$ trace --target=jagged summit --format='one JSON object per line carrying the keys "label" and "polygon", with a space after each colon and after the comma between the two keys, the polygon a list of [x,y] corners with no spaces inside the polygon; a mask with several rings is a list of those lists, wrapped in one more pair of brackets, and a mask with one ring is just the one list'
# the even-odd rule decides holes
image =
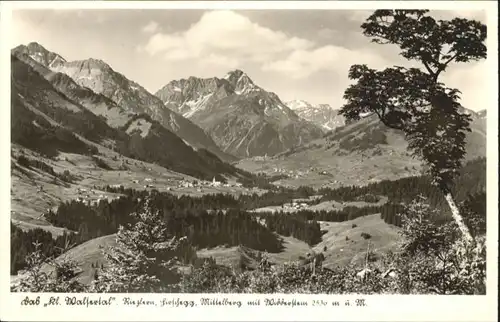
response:
{"label": "jagged summit", "polygon": [[45,52],[49,53],[50,51],[45,48],[45,47],[40,44],[36,42],[31,42],[26,46],[29,50],[36,51]]}
{"label": "jagged summit", "polygon": [[49,67],[58,66],[67,62],[62,56],[48,50],[40,44],[36,42],[31,42],[27,45],[20,45],[11,50],[11,53],[16,54],[20,53],[25,54],[29,56],[37,62],[45,66]]}
{"label": "jagged summit", "polygon": [[89,59],[71,61],[71,62],[67,63],[67,66],[78,66],[81,68],[87,68],[92,69],[92,68],[104,70],[109,71],[113,71],[112,67],[101,59],[91,58],[87,58]]}
{"label": "jagged summit", "polygon": [[243,71],[239,69],[234,69],[236,70],[229,71],[224,77],[225,79],[234,78],[238,79],[239,78],[243,76],[246,76],[246,73]]}
{"label": "jagged summit", "polygon": [[237,69],[227,73],[224,79],[228,81],[234,88],[235,94],[240,94],[254,90],[258,90],[251,78],[244,72],[241,70]]}
{"label": "jagged summit", "polygon": [[304,100],[298,99],[286,102],[286,105],[294,111],[306,109],[319,109],[334,110],[334,108],[330,105],[325,103],[319,104],[313,104]]}

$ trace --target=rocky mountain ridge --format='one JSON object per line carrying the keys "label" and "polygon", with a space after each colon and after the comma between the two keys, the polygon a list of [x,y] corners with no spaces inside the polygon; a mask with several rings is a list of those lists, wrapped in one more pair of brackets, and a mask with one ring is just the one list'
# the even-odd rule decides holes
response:
{"label": "rocky mountain ridge", "polygon": [[[145,113],[158,122],[168,130],[179,136],[191,146],[198,149],[203,147],[220,158],[227,161],[234,161],[236,158],[221,151],[210,137],[200,128],[192,122],[167,108],[160,100],[137,83],[128,79],[123,75],[112,68],[102,60],[93,58],[68,62],[59,55],[49,51],[37,43],[31,43],[26,46],[21,45],[13,49],[13,53],[22,53],[27,55],[52,71],[67,75],[79,86],[90,89],[94,92],[112,100],[119,109],[118,114],[136,114]],[[110,111],[111,115],[106,118],[113,118],[116,111]],[[102,114],[108,113],[103,109]]]}
{"label": "rocky mountain ridge", "polygon": [[343,116],[339,115],[338,110],[333,109],[329,104],[322,104],[314,105],[306,101],[302,100],[295,100],[284,103],[299,116],[308,121],[320,126],[327,131],[333,130],[334,128],[345,125],[345,120]]}
{"label": "rocky mountain ridge", "polygon": [[229,71],[223,78],[212,77],[203,79],[194,77],[171,81],[155,93],[169,108],[182,114],[204,129],[225,152],[241,157],[264,155],[272,155],[319,137],[323,134],[322,129],[310,122],[302,119],[281,101],[275,93],[267,91],[256,85],[248,75],[240,70]]}
{"label": "rocky mountain ridge", "polygon": [[53,157],[63,152],[87,155],[98,154],[99,146],[105,147],[125,156],[158,164],[175,171],[201,178],[209,179],[221,175],[240,176],[239,170],[225,163],[205,149],[194,149],[146,113],[127,114],[123,113],[116,117],[116,113],[123,112],[113,101],[100,94],[95,93],[91,89],[80,86],[65,74],[52,71],[23,52],[14,52],[11,58],[12,73],[11,108],[11,132],[12,142],[42,154]]}

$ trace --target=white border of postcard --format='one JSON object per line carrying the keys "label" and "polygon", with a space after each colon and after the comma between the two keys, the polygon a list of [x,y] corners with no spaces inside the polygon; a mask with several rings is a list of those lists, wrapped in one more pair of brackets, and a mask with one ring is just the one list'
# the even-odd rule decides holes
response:
{"label": "white border of postcard", "polygon": [[[183,321],[254,321],[258,320],[275,321],[289,320],[298,321],[365,321],[369,320],[390,321],[497,321],[497,294],[498,188],[498,124],[498,83],[497,2],[491,1],[323,1],[303,1],[299,2],[285,1],[199,1],[187,2],[109,1],[25,1],[2,1],[0,13],[1,79],[2,124],[1,147],[3,152],[1,160],[2,191],[0,203],[5,207],[1,220],[1,267],[0,320],[11,321],[82,321],[86,320],[107,321],[125,320],[130,321],[160,321],[164,320]],[[9,280],[10,229],[8,211],[10,200],[10,130],[10,110],[9,106],[10,88],[10,62],[9,55],[12,44],[9,39],[11,10],[16,9],[32,9],[36,8],[79,9],[106,8],[115,9],[332,9],[420,8],[431,9],[486,10],[488,19],[488,36],[487,40],[489,75],[485,75],[483,85],[490,88],[490,104],[486,106],[488,115],[487,160],[488,179],[487,186],[488,209],[487,296],[412,296],[390,295],[357,296],[323,295],[241,295],[221,294],[217,297],[244,302],[256,299],[283,299],[309,302],[309,306],[263,306],[255,307],[219,306],[186,308],[181,306],[177,307],[152,308],[147,306],[131,307],[104,304],[110,296],[115,298],[111,303],[119,303],[127,294],[79,294],[73,295],[84,303],[87,295],[93,300],[101,300],[101,305],[63,305],[59,307],[22,306],[21,302],[28,295],[10,293]],[[134,299],[176,300],[198,300],[204,296],[200,294],[133,294]],[[313,299],[339,303],[342,305],[311,306]],[[40,296],[40,302],[47,301],[51,294],[29,294],[30,298],[35,299]],[[365,299],[367,306],[355,306],[356,299]],[[62,298],[71,294],[59,294]],[[344,305],[347,300],[353,305]],[[206,297],[215,297],[207,293]]]}

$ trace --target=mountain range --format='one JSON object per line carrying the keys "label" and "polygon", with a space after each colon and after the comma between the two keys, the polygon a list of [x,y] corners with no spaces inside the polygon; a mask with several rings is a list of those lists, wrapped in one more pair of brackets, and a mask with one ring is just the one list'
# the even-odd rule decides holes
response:
{"label": "mountain range", "polygon": [[[122,88],[131,83],[100,61],[92,60],[68,63],[59,55],[49,52],[35,42],[27,46],[19,46],[12,50],[11,62],[12,70],[11,113],[12,141],[46,155],[53,156],[60,151],[82,154],[97,154],[96,144],[112,149],[126,156],[158,164],[172,170],[205,179],[220,175],[241,175],[241,171],[222,161],[210,148],[223,154],[213,143],[206,148],[202,141],[213,142],[199,127],[164,107],[165,112],[159,111],[161,115],[169,115],[171,124],[154,113],[154,108],[145,101],[162,103],[156,98],[142,89],[137,95]],[[192,130],[195,134],[185,138],[178,135]],[[67,66],[81,66],[80,72]],[[201,148],[194,147],[195,143],[189,143],[200,139],[197,143]],[[133,106],[132,100],[142,104]],[[92,76],[83,76],[97,74],[95,81]],[[180,125],[187,127],[182,129]]]}
{"label": "mountain range", "polygon": [[247,74],[240,70],[235,70],[230,72],[222,78],[200,78],[192,77],[169,82],[155,93],[167,107],[191,120],[209,133],[214,140],[223,151],[241,158],[256,156],[273,155],[323,136],[323,130],[318,126],[300,117],[285,104],[281,100],[275,93],[267,91],[255,84]]}
{"label": "mountain range", "polygon": [[14,54],[25,54],[51,71],[61,73],[57,77],[61,78],[63,74],[68,76],[79,86],[90,90],[113,102],[113,108],[103,108],[102,103],[94,111],[107,119],[110,124],[122,125],[129,119],[130,115],[144,113],[160,123],[164,128],[179,136],[187,144],[197,149],[202,148],[207,150],[226,161],[234,161],[236,158],[221,151],[209,136],[200,128],[187,119],[165,107],[161,100],[135,82],[128,79],[120,73],[112,69],[108,64],[101,60],[92,58],[85,60],[72,61],[68,62],[58,54],[49,51],[37,43],[31,43],[26,46],[21,45],[13,49]]}

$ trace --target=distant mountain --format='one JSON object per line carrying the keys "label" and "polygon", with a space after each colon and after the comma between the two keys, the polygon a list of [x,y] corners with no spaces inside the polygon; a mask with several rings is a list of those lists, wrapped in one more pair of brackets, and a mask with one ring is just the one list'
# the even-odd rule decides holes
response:
{"label": "distant mountain", "polygon": [[[79,85],[66,75],[52,71],[25,54],[19,52],[11,56],[11,141],[48,157],[54,157],[60,152],[65,152],[86,155],[95,155],[99,153],[99,145],[117,151],[123,155],[137,159],[156,163],[169,169],[203,179],[210,179],[219,175],[240,176],[240,171],[222,161],[214,155],[203,149],[195,150],[186,144],[183,140],[146,114],[123,114],[124,119],[108,125],[108,119],[97,113],[108,108],[112,110],[117,109],[113,102],[101,95]],[[84,104],[73,98],[81,99]]]}
{"label": "distant mountain", "polygon": [[[99,114],[107,119],[119,123],[126,119],[122,115],[145,113],[158,122],[168,130],[178,135],[188,144],[197,149],[202,148],[206,149],[220,158],[227,161],[235,161],[235,157],[222,152],[211,138],[200,128],[192,122],[167,108],[161,101],[138,84],[128,79],[123,75],[115,71],[102,60],[92,58],[85,60],[68,62],[59,55],[49,51],[37,43],[31,43],[26,46],[22,45],[15,48],[12,52],[18,54],[25,54],[52,71],[61,73],[70,77],[74,82],[82,87],[90,89],[115,103],[112,109],[101,109]],[[68,81],[59,75],[63,83]]]}
{"label": "distant mountain", "polygon": [[329,131],[337,127],[345,125],[345,121],[343,116],[339,115],[338,110],[334,110],[330,105],[324,104],[314,105],[310,103],[303,100],[293,100],[285,104],[299,116],[308,121],[320,126],[325,130]]}
{"label": "distant mountain", "polygon": [[[281,180],[281,184],[296,186],[318,186],[326,185],[332,187],[346,185],[362,185],[381,180],[391,180],[414,175],[419,175],[423,168],[423,163],[419,160],[413,158],[407,150],[408,144],[402,132],[388,128],[380,122],[376,115],[365,115],[361,119],[344,126],[338,127],[328,133],[324,137],[268,158],[251,158],[240,160],[237,166],[247,171],[266,173],[270,175],[285,175],[289,177]],[[470,125],[471,129],[466,138],[466,161],[486,156],[486,136],[485,119],[481,114],[467,110],[463,110],[471,115],[472,121]]]}
{"label": "distant mountain", "polygon": [[301,118],[282,102],[276,94],[265,90],[255,84],[246,73],[240,70],[230,71],[224,78],[208,78],[202,79],[194,77],[172,81],[156,92],[157,96],[171,109],[180,113],[204,129],[225,152],[241,157],[265,155],[273,155],[293,147],[310,141],[321,136],[323,132],[321,128]]}

